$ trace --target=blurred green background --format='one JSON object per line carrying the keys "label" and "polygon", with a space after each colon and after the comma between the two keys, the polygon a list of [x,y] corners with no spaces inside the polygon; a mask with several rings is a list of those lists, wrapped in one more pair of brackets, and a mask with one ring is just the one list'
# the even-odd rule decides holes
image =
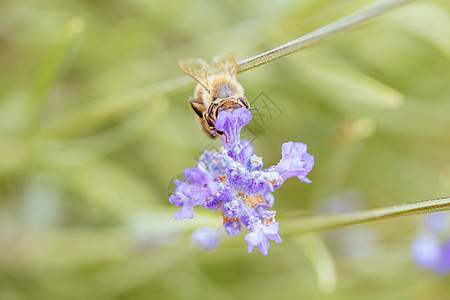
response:
{"label": "blurred green background", "polygon": [[[188,231],[203,225],[219,226],[218,215],[195,209],[195,220],[173,221],[177,208],[167,202],[172,180],[194,164],[196,156],[212,142],[202,133],[187,103],[195,84],[177,68],[178,58],[201,57],[207,60],[227,49],[235,49],[240,60],[256,55],[327,24],[372,2],[359,0],[275,1],[179,1],[1,0],[0,13],[0,299],[362,299],[449,299],[449,278],[418,269],[410,258],[410,246],[421,229],[421,217],[401,218],[318,234],[284,238],[283,244],[273,245],[267,258],[256,251],[249,255],[242,235],[227,239],[212,253],[191,248]],[[251,122],[255,151],[269,167],[279,161],[281,144],[291,140],[305,142],[316,159],[309,186],[292,179],[275,193],[277,216],[283,238],[283,220],[299,217],[304,213],[375,207],[449,195],[450,189],[450,5],[448,1],[418,1],[388,13],[363,26],[313,47],[237,76],[251,103],[263,92],[280,111]]]}

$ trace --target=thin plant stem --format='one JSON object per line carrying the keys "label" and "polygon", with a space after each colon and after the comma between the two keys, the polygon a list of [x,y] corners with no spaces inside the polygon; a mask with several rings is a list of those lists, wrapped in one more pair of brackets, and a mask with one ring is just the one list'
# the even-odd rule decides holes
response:
{"label": "thin plant stem", "polygon": [[299,217],[294,220],[287,220],[283,222],[283,235],[294,235],[336,228],[344,226],[357,224],[397,217],[429,213],[441,211],[446,211],[450,210],[450,196],[408,203],[386,207],[344,213]]}
{"label": "thin plant stem", "polygon": [[308,48],[326,40],[340,33],[356,27],[364,23],[373,18],[391,10],[399,6],[414,0],[394,0],[392,1],[378,1],[359,10],[334,22],[324,26],[299,38],[266,52],[239,62],[238,65],[238,73],[240,73],[257,67],[287,55],[291,54],[300,50]]}
{"label": "thin plant stem", "polygon": [[[362,9],[352,14],[342,18],[319,29],[279,47],[251,58],[238,62],[238,72],[240,73],[254,68],[284,56],[315,45],[330,38],[343,31],[357,26],[370,19],[405,3],[413,1],[414,0],[395,0],[384,4],[377,2]],[[94,114],[99,109],[103,112],[105,107],[110,107],[112,102],[116,107],[119,96],[128,106],[131,100],[125,99],[131,95],[140,99],[145,99],[156,91],[160,93],[166,93],[194,83],[191,79],[186,76],[181,76],[172,79],[159,82],[140,88],[126,92],[126,94],[118,94],[99,101],[95,101],[94,104],[88,105],[70,114],[69,119],[69,124],[62,126],[65,128],[74,124],[80,124],[79,119],[85,116]],[[55,127],[62,131],[61,126],[61,119],[56,120],[57,126],[48,125],[48,127]],[[62,120],[67,119],[65,115]],[[142,100],[135,100],[140,103]],[[110,112],[107,111],[103,114]]]}

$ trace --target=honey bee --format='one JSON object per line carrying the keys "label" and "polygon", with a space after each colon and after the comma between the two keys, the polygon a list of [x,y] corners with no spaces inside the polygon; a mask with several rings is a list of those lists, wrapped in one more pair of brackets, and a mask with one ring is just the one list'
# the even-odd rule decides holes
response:
{"label": "honey bee", "polygon": [[224,132],[217,130],[214,124],[217,120],[218,112],[226,110],[231,111],[243,107],[249,108],[249,104],[244,97],[244,91],[241,85],[237,81],[236,77],[237,73],[237,59],[234,51],[227,51],[215,57],[210,65],[198,57],[179,61],[179,66],[183,72],[190,76],[198,83],[195,89],[193,98],[189,99],[191,107],[198,117],[204,131],[211,137],[224,134]]}

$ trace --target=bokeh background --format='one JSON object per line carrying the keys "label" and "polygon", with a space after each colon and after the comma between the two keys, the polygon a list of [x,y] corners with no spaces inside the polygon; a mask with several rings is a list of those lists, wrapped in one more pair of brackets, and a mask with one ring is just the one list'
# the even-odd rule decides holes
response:
{"label": "bokeh background", "polygon": [[[235,49],[240,60],[256,55],[327,24],[372,2],[364,0],[276,1],[177,1],[1,0],[0,13],[0,299],[362,299],[449,299],[449,277],[418,268],[410,258],[410,246],[422,229],[422,217],[406,217],[317,234],[286,237],[281,245],[273,245],[267,258],[256,252],[248,255],[243,236],[224,238],[221,246],[211,253],[190,247],[189,231],[204,225],[220,226],[217,215],[196,208],[194,220],[173,221],[177,208],[167,202],[175,178],[179,178],[185,168],[192,167],[201,150],[215,145],[202,133],[187,103],[195,84],[177,68],[178,58],[201,57],[208,61],[226,49]],[[283,220],[301,218],[304,213],[355,210],[450,195],[450,5],[448,1],[417,1],[388,13],[367,24],[316,46],[238,75],[249,102],[263,101],[257,96],[264,95],[265,106],[251,124],[255,150],[268,166],[279,162],[281,143],[292,140],[305,142],[317,160],[308,185],[292,179],[275,193],[277,216],[283,238]]]}

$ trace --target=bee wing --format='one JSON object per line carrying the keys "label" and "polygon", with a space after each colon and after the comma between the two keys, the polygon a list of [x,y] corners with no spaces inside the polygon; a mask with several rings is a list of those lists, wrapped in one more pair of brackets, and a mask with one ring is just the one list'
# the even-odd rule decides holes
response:
{"label": "bee wing", "polygon": [[208,71],[209,67],[208,64],[200,58],[187,58],[189,59],[179,60],[179,66],[182,71],[191,77],[199,83],[209,93]]}
{"label": "bee wing", "polygon": [[210,65],[210,72],[218,73],[222,73],[224,72],[229,74],[233,77],[236,77],[237,69],[237,58],[236,53],[232,50],[228,50],[214,57],[212,62]]}

